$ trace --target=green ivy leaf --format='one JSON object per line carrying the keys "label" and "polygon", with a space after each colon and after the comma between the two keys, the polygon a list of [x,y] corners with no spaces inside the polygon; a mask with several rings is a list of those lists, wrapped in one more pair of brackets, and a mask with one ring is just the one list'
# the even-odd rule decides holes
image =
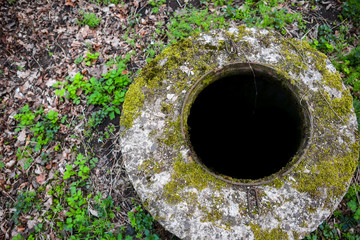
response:
{"label": "green ivy leaf", "polygon": [[354,219],[356,220],[360,220],[360,206],[355,213],[354,215]]}
{"label": "green ivy leaf", "polygon": [[358,205],[357,201],[353,200],[352,200],[348,202],[347,203],[348,207],[352,210],[350,211],[356,212],[358,209]]}

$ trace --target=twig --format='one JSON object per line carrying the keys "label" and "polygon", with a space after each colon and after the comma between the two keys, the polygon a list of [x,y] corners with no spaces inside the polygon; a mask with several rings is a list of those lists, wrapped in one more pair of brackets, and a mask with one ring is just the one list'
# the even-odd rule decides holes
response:
{"label": "twig", "polygon": [[233,231],[229,228],[228,228],[215,224],[214,225],[216,226],[224,229],[228,231]]}
{"label": "twig", "polygon": [[[138,12],[142,12],[140,11],[148,5],[147,1],[146,4],[142,7],[140,8]],[[135,16],[137,13],[137,11],[135,11]]]}
{"label": "twig", "polygon": [[176,0],[180,7],[181,9],[183,7],[178,0]]}
{"label": "twig", "polygon": [[60,48],[61,48],[65,56],[66,58],[67,56],[67,55],[64,49],[56,42],[54,43]]}
{"label": "twig", "polygon": [[34,57],[33,55],[32,57],[39,66],[42,72],[44,69],[42,67]]}
{"label": "twig", "polygon": [[317,23],[312,27],[302,36],[301,40],[305,38],[307,35],[313,28],[318,27],[319,24]]}
{"label": "twig", "polygon": [[357,189],[356,191],[356,186],[353,182],[352,184],[353,186],[355,191],[357,200],[359,205],[360,205],[360,199]]}

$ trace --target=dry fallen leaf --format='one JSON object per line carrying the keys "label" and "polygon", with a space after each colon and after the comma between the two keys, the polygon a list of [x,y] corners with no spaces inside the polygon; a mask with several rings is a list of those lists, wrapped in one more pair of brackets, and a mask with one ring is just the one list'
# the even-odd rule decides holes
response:
{"label": "dry fallen leaf", "polygon": [[40,175],[36,177],[37,182],[41,185],[44,183],[45,179],[45,175],[44,174],[40,174]]}
{"label": "dry fallen leaf", "polygon": [[75,7],[75,4],[70,1],[72,0],[66,0],[66,1],[65,5]]}
{"label": "dry fallen leaf", "polygon": [[23,183],[19,186],[17,190],[22,190],[20,189],[26,188],[24,187],[28,185],[28,182],[25,182]]}
{"label": "dry fallen leaf", "polygon": [[27,221],[27,227],[30,229],[34,228],[37,223],[37,219],[33,220],[31,220]]}
{"label": "dry fallen leaf", "polygon": [[47,211],[49,208],[50,208],[53,202],[53,200],[51,196],[43,205]]}
{"label": "dry fallen leaf", "polygon": [[30,142],[30,135],[28,135],[26,139],[26,141],[25,148]]}
{"label": "dry fallen leaf", "polygon": [[90,206],[88,209],[90,213],[94,216],[98,217],[98,213],[95,209],[94,211]]}
{"label": "dry fallen leaf", "polygon": [[44,167],[48,170],[50,170],[52,167],[52,163],[51,162]]}
{"label": "dry fallen leaf", "polygon": [[19,134],[17,140],[22,143],[23,142],[25,141],[26,137],[26,132],[24,128]]}
{"label": "dry fallen leaf", "polygon": [[25,227],[21,226],[17,226],[17,232],[23,232],[25,229]]}

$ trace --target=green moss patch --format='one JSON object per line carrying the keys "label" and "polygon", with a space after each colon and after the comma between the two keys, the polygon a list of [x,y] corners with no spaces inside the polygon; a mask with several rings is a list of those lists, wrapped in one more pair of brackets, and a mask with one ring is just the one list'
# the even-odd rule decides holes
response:
{"label": "green moss patch", "polygon": [[279,227],[275,229],[269,230],[265,230],[254,224],[250,224],[250,226],[254,234],[255,238],[255,240],[288,240],[289,238],[288,234]]}
{"label": "green moss patch", "polygon": [[226,185],[224,182],[212,176],[203,169],[200,165],[195,162],[186,163],[179,157],[173,164],[174,173],[173,173],[170,181],[165,185],[164,190],[164,196],[167,201],[174,204],[187,199],[183,194],[184,188],[194,188],[199,191],[201,191],[207,187],[211,187],[214,189],[220,189]]}
{"label": "green moss patch", "polygon": [[358,149],[358,144],[353,144],[351,149],[341,149],[345,154],[341,156],[334,156],[333,152],[314,145],[310,150],[312,154],[316,154],[318,161],[316,165],[314,164],[308,167],[308,172],[304,172],[305,164],[300,164],[295,171],[299,173],[293,186],[301,192],[307,192],[313,197],[320,197],[323,193],[320,189],[325,187],[327,190],[327,201],[331,200],[335,197],[341,197],[346,192],[347,184],[351,179],[357,165]]}

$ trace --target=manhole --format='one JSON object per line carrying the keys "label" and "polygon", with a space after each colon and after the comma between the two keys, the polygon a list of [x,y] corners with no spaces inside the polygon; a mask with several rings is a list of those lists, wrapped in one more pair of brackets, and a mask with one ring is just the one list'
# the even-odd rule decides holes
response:
{"label": "manhole", "polygon": [[335,209],[346,192],[356,167],[359,154],[356,119],[353,108],[351,95],[333,66],[325,55],[313,49],[308,43],[292,39],[287,39],[272,31],[241,27],[209,32],[185,39],[167,48],[141,71],[127,93],[120,122],[121,128],[121,147],[126,171],[144,205],[157,221],[174,234],[183,239],[300,239],[318,227]]}
{"label": "manhole", "polygon": [[[301,105],[293,91],[292,86],[283,81],[274,69],[259,64],[230,64],[220,71],[207,74],[206,78],[212,77],[212,83],[204,88],[202,77],[195,83],[186,96],[183,108],[182,123],[182,130],[185,138],[188,142],[193,157],[204,169],[220,179],[242,179],[259,180],[258,182],[265,183],[264,178],[268,182],[272,179],[287,172],[296,162],[291,161],[296,154],[303,151],[307,144],[310,121],[305,102]],[[189,116],[183,116],[186,112]],[[235,184],[242,183],[234,181]]]}

